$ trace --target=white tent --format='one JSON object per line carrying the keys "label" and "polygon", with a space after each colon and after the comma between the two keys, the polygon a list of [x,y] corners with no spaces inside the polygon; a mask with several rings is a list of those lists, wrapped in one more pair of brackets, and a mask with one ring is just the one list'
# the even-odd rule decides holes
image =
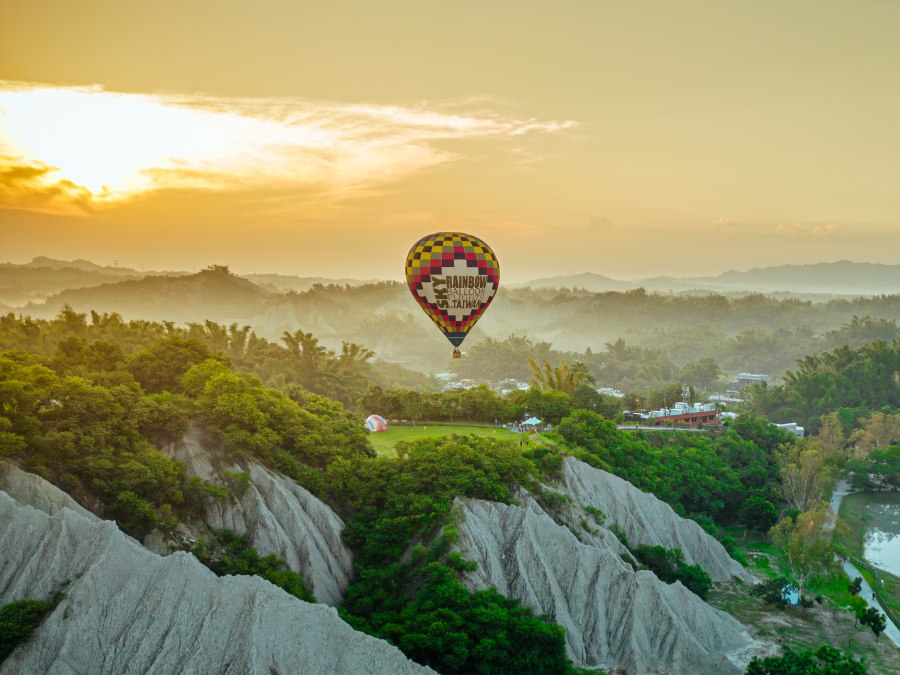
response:
{"label": "white tent", "polygon": [[533,416],[523,422],[524,425],[528,425],[533,426],[540,424],[541,424],[541,420]]}

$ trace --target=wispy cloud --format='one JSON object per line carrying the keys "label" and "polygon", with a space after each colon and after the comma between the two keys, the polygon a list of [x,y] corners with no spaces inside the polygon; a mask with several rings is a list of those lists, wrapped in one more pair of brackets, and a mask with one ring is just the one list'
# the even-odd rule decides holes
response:
{"label": "wispy cloud", "polygon": [[807,225],[802,223],[794,223],[792,224],[780,224],[776,226],[776,231],[780,234],[789,235],[804,234],[819,237],[828,236],[837,231],[834,223],[823,223]]}
{"label": "wispy cloud", "polygon": [[777,225],[776,230],[779,234],[789,235],[793,235],[797,234],[801,232],[805,229],[804,225],[800,223],[795,223],[791,224],[781,224]]}
{"label": "wispy cloud", "polygon": [[555,133],[574,126],[574,122],[512,118],[480,109],[476,113],[444,112],[436,105],[397,106],[337,103],[296,99],[230,99],[201,96],[124,94],[95,87],[58,87],[0,81],[0,205],[16,208],[62,209],[96,207],[158,189],[271,189],[302,188],[304,193],[334,199],[369,193],[378,186],[462,157],[443,142],[461,139],[515,138],[530,133]]}
{"label": "wispy cloud", "polygon": [[0,155],[0,207],[10,200],[14,200],[16,207],[29,210],[57,212],[61,211],[84,212],[90,210],[91,194],[89,190],[66,179],[50,177],[54,169],[40,163],[25,163],[19,158]]}

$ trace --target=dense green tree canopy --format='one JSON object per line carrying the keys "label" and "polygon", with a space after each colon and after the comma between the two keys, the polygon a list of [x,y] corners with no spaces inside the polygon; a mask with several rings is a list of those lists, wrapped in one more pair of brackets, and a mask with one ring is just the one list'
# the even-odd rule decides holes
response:
{"label": "dense green tree canopy", "polygon": [[877,341],[853,349],[845,345],[823,354],[807,356],[797,362],[797,370],[788,372],[785,377],[785,384],[772,386],[754,385],[749,390],[751,395],[750,408],[778,422],[795,421],[806,427],[807,433],[818,431],[822,415],[844,408],[862,407],[873,411],[886,406],[893,410],[900,406],[900,339],[892,343]]}
{"label": "dense green tree canopy", "polygon": [[786,648],[782,657],[753,658],[744,675],[867,675],[868,671],[865,665],[865,660],[856,660],[853,655],[827,645],[823,645],[814,652],[810,650],[799,652]]}

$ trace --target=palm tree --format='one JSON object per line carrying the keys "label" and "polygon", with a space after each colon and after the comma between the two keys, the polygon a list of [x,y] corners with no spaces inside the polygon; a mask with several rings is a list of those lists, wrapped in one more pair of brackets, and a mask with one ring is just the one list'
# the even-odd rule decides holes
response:
{"label": "palm tree", "polygon": [[580,384],[590,382],[592,377],[583,364],[577,363],[571,366],[564,364],[553,368],[547,359],[543,361],[543,370],[533,358],[529,358],[528,362],[533,374],[531,385],[545,391],[554,390],[571,395]]}

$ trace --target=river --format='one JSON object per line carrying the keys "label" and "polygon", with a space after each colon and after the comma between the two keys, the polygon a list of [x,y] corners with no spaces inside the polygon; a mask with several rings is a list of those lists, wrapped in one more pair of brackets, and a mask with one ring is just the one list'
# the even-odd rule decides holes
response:
{"label": "river", "polygon": [[866,510],[867,521],[863,555],[866,561],[895,575],[900,577],[900,493],[893,492],[869,493],[867,497]]}

